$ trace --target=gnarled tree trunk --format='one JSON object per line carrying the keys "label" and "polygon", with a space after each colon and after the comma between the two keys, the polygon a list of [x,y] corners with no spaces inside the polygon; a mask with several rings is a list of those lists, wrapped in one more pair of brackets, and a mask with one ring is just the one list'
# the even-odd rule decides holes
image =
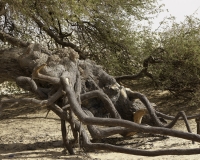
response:
{"label": "gnarled tree trunk", "polygon": [[[194,118],[199,116],[188,117],[182,112],[178,113],[176,117],[169,116],[155,111],[148,99],[143,95],[133,91],[120,85],[116,82],[115,78],[107,74],[101,67],[89,60],[80,60],[78,53],[71,49],[63,49],[53,52],[48,52],[47,50],[43,49],[37,44],[27,44],[27,46],[0,51],[0,61],[1,65],[0,72],[0,82],[14,80],[20,87],[37,95],[38,99],[32,98],[10,99],[1,101],[1,109],[5,108],[4,103],[22,102],[39,104],[46,107],[56,113],[61,118],[61,126],[63,141],[70,154],[74,154],[73,147],[74,143],[81,142],[81,147],[87,148],[101,149],[124,153],[148,156],[153,156],[171,154],[200,154],[200,149],[194,149],[183,150],[175,149],[152,151],[146,151],[135,149],[131,149],[113,145],[100,143],[91,143],[91,142],[84,126],[86,126],[93,139],[101,139],[116,134],[124,136],[130,135],[131,132],[141,132],[168,135],[195,141],[200,142],[200,136],[196,134],[192,134],[189,126],[187,122],[187,118]],[[141,108],[146,108],[150,117],[149,121],[153,121],[156,126],[157,127],[140,125],[132,121],[133,119],[133,112]],[[189,133],[168,129],[174,126],[174,125],[178,119],[184,119]],[[66,126],[65,122],[69,122],[75,140],[70,141],[66,134]],[[159,116],[173,121],[168,124],[163,124],[158,117]],[[99,126],[106,126],[103,128],[97,127]]]}

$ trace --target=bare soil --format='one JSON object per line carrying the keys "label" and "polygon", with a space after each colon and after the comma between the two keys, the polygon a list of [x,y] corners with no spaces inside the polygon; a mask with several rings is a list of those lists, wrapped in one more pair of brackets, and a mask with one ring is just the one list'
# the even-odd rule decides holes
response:
{"label": "bare soil", "polygon": [[[45,118],[47,111],[37,106],[25,105],[15,105],[3,111],[0,116],[0,159],[39,159],[63,159],[77,160],[82,159],[109,160],[113,159],[118,160],[124,159],[129,160],[180,160],[178,159],[186,160],[190,159],[192,160],[199,159],[199,155],[167,156],[149,157],[130,155],[105,151],[92,151],[87,153],[77,146],[76,150],[76,155],[70,156],[63,148],[61,139],[60,120],[53,112],[50,112],[47,118]],[[125,139],[118,135],[102,140],[106,143],[116,144],[127,147],[136,148],[147,150],[165,149],[172,148],[196,148],[200,147],[199,142],[194,144],[190,141],[172,137],[165,137],[157,135],[152,135],[140,133],[130,138],[125,138]],[[178,111],[183,110],[189,115],[194,113],[196,114],[200,112],[198,108],[188,108],[183,102],[172,97],[168,92],[158,91],[153,91],[147,87],[144,91],[147,96],[151,98],[151,101],[158,105],[157,109],[173,115],[177,113]],[[179,130],[186,131],[182,121],[181,121],[173,128]],[[189,121],[191,126],[192,132],[196,132],[196,123],[193,119]]]}

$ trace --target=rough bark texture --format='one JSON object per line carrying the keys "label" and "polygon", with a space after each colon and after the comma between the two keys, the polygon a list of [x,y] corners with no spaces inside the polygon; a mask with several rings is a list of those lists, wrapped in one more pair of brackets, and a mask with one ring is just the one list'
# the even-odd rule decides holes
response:
{"label": "rough bark texture", "polygon": [[[79,56],[78,53],[71,49],[63,49],[53,52],[49,52],[42,48],[37,44],[31,44],[26,47],[9,49],[0,51],[0,61],[1,65],[0,72],[0,82],[8,80],[15,80],[20,87],[33,93],[37,96],[38,99],[32,98],[28,98],[1,100],[1,104],[0,108],[3,109],[6,103],[22,102],[40,104],[38,105],[44,106],[56,113],[61,118],[61,127],[64,147],[66,147],[70,154],[76,154],[73,150],[74,144],[79,142],[81,146],[87,149],[101,149],[124,153],[148,156],[153,156],[171,154],[200,154],[200,149],[180,150],[170,150],[146,151],[126,148],[109,144],[97,143],[91,143],[86,132],[86,126],[93,139],[98,139],[105,138],[112,135],[117,134],[124,136],[131,132],[140,132],[167,135],[186,139],[194,141],[200,142],[200,136],[196,134],[192,134],[187,121],[188,118],[196,118],[200,116],[187,117],[184,112],[180,112],[174,117],[155,111],[151,104],[145,95],[133,91],[118,84],[115,78],[107,74],[101,67],[89,60],[79,60]],[[150,117],[149,121],[153,121],[156,126],[147,126],[138,124],[133,122],[133,112],[142,108],[146,108]],[[188,132],[177,131],[171,129],[178,119],[184,119]],[[70,141],[66,133],[66,123],[69,123],[75,140]],[[169,124],[163,124],[160,120],[158,116],[172,120]],[[103,128],[98,126],[106,126]]]}

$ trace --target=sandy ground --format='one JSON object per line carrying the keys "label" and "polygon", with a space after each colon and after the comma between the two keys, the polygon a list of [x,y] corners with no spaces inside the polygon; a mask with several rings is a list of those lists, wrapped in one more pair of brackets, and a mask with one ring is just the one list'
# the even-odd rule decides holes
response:
{"label": "sandy ground", "polygon": [[[44,118],[46,114],[42,111],[32,114],[26,114],[17,116],[13,118],[2,118],[0,122],[0,159],[75,159],[103,159],[101,160],[114,159],[118,160],[123,159],[141,159],[139,160],[148,159],[153,159],[157,160],[162,159],[162,160],[167,159],[199,159],[200,155],[180,156],[170,156],[148,157],[130,155],[117,153],[113,153],[105,151],[99,151],[87,153],[85,154],[83,150],[76,147],[77,155],[73,156],[68,155],[63,149],[61,140],[60,121],[51,111],[47,119]],[[200,146],[198,143],[192,144],[191,141],[184,140],[172,137],[165,137],[146,135],[148,137],[142,138],[142,135],[135,135],[134,137],[123,140],[119,136],[115,137],[108,138],[108,142],[113,143],[118,143],[119,145],[123,145],[127,147],[134,147],[147,150],[148,149],[156,149],[179,148],[192,148]],[[196,125],[194,121],[190,121],[191,126],[194,132],[196,131]],[[180,124],[174,128],[180,129],[182,125]]]}
{"label": "sandy ground", "polygon": [[[37,160],[46,159],[63,159],[75,160],[84,159],[91,160],[89,159],[98,160],[124,160],[122,159],[131,160],[181,160],[194,160],[200,159],[200,155],[180,156],[167,156],[149,157],[130,155],[118,153],[109,152],[105,151],[97,151],[86,153],[80,148],[76,148],[76,155],[72,156],[65,151],[62,146],[60,126],[60,122],[57,116],[51,111],[45,120],[46,111],[35,108],[29,106],[25,106],[20,108],[12,107],[12,109],[8,109],[4,110],[0,117],[0,159],[20,159],[24,160],[29,159],[39,159]],[[138,148],[146,150],[158,149],[179,148],[200,148],[200,143],[196,143],[194,144],[190,141],[176,138],[172,137],[167,137],[148,135],[144,138],[143,137],[144,135],[139,134],[132,137],[124,139],[119,136],[115,136],[108,138],[106,142],[113,144],[117,144],[126,147]],[[182,121],[173,128],[181,130],[187,130],[183,126]],[[190,124],[193,132],[196,132],[196,123],[191,119]]]}

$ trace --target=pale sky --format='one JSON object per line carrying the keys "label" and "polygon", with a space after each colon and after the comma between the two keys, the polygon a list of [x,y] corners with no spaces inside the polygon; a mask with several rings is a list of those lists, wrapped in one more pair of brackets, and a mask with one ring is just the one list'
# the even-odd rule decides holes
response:
{"label": "pale sky", "polygon": [[[160,22],[166,17],[170,17],[170,15],[175,16],[177,22],[183,21],[185,18],[185,16],[194,14],[196,17],[200,18],[200,0],[159,0],[159,2],[165,4],[165,8],[164,6],[165,11],[164,13],[160,13],[158,17],[154,19],[154,22],[153,29],[157,29],[155,28],[159,27],[159,22]],[[167,9],[168,11],[168,12],[166,11]]]}

